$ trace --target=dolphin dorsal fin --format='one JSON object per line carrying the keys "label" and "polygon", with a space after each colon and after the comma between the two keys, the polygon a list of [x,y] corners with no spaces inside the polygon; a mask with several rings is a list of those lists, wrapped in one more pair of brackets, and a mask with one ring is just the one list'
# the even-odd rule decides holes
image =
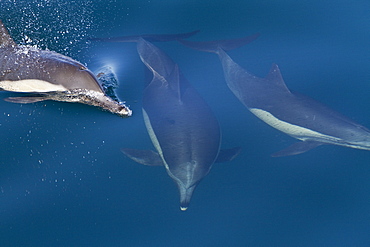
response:
{"label": "dolphin dorsal fin", "polygon": [[4,48],[5,47],[15,47],[16,45],[16,44],[9,34],[8,31],[0,19],[0,47]]}
{"label": "dolphin dorsal fin", "polygon": [[285,91],[289,92],[290,94],[290,90],[287,87],[283,79],[279,68],[277,64],[273,64],[268,74],[265,78],[265,79],[271,83],[273,83],[277,85]]}

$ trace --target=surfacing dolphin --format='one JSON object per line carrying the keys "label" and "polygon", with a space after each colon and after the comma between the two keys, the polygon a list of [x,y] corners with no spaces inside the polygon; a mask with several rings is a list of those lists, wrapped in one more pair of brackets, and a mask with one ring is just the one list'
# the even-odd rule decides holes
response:
{"label": "surfacing dolphin", "polygon": [[[209,172],[214,162],[223,162],[232,160],[239,152],[240,148],[229,149],[220,151],[221,135],[219,124],[211,109],[181,73],[177,65],[161,50],[146,40],[140,37],[133,38],[129,37],[130,41],[137,41],[137,50],[142,61],[151,73],[151,81],[145,86],[143,97],[143,114],[147,130],[157,151],[145,150],[122,149],[122,152],[135,161],[144,165],[157,166],[164,166],[169,176],[174,180],[178,187],[180,195],[180,208],[183,212],[187,209],[194,190],[198,184]],[[155,39],[161,37],[156,35]],[[121,37],[120,42],[125,38]]]}
{"label": "surfacing dolphin", "polygon": [[216,53],[221,61],[227,85],[237,98],[256,116],[269,125],[297,139],[303,141],[294,144],[287,148],[273,154],[273,157],[294,155],[303,153],[316,147],[323,144],[331,144],[359,149],[370,150],[370,130],[359,124],[338,113],[324,105],[306,96],[291,92],[287,87],[284,81],[277,65],[273,64],[271,70],[265,78],[260,78],[248,72],[232,60],[225,51],[239,47],[257,38],[258,34],[240,39],[205,42],[195,42],[184,40],[179,41],[183,44],[194,49]]}
{"label": "surfacing dolphin", "polygon": [[85,66],[71,58],[52,51],[42,50],[33,47],[17,45],[11,37],[2,22],[0,20],[0,90],[15,92],[30,93],[34,96],[14,97],[9,97],[4,100],[15,103],[31,103],[46,100],[51,100],[67,102],[76,102],[96,106],[123,117],[131,116],[131,110],[122,103],[111,99],[106,94],[94,75]]}

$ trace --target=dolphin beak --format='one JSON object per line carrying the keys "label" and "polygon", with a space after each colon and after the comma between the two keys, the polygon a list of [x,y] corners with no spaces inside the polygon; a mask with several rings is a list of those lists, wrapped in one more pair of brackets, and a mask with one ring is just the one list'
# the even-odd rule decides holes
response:
{"label": "dolphin beak", "polygon": [[196,187],[196,184],[188,188],[186,188],[183,184],[179,184],[178,187],[179,187],[180,197],[180,210],[182,211],[186,211],[190,203],[191,198]]}

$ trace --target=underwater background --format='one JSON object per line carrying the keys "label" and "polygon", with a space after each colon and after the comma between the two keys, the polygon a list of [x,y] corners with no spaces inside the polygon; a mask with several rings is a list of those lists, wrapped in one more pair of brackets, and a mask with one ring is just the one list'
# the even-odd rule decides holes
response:
{"label": "underwater background", "polygon": [[144,70],[134,43],[105,43],[87,41],[92,37],[110,37],[154,33],[177,33],[201,30],[189,40],[200,41],[236,38],[260,32],[260,37],[250,44],[229,52],[234,61],[257,76],[264,77],[273,63],[278,64],[287,85],[290,89],[312,97],[365,126],[370,127],[370,48],[370,2],[337,0],[289,1],[260,0],[256,1],[166,0],[100,0],[94,1],[48,0],[0,0],[0,17],[17,43],[31,45],[65,54],[85,64],[96,74],[102,66],[110,65],[120,81],[116,93],[133,111],[133,117],[124,119],[90,106],[49,101],[22,105],[2,101],[15,93],[0,92],[0,246],[370,246],[370,152],[335,146],[324,145],[297,156],[273,158],[269,155],[294,143],[294,139],[270,127],[254,116],[237,100],[226,85],[220,63],[216,55],[192,50],[174,42],[155,43],[177,63],[185,76],[211,107],[218,119],[222,129],[222,148],[242,146],[242,153],[230,163],[216,164],[196,189],[188,210],[182,213],[179,208],[179,196],[176,186],[162,167],[145,167],[134,162],[120,153],[120,148],[154,149],[146,131],[141,111],[141,100],[144,83]]}

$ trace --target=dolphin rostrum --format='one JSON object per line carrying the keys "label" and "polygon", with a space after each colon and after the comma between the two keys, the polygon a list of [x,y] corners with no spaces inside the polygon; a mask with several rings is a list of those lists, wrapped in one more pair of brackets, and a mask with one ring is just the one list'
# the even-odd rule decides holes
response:
{"label": "dolphin rostrum", "polygon": [[[169,176],[174,180],[178,187],[180,195],[180,209],[183,211],[187,209],[194,190],[198,184],[209,172],[214,162],[230,161],[239,153],[240,147],[226,150],[220,150],[221,136],[220,128],[217,120],[210,108],[182,74],[177,66],[165,53],[148,41],[140,37],[132,38],[131,36],[129,41],[137,41],[137,50],[142,61],[149,70],[151,81],[145,86],[143,97],[143,114],[147,130],[157,151],[145,150],[122,149],[122,152],[135,161],[144,165],[157,166],[164,166]],[[163,41],[168,39],[161,39],[156,34],[155,38]],[[121,36],[120,41],[126,41]],[[177,37],[169,36],[172,40]]]}
{"label": "dolphin rostrum", "polygon": [[4,100],[16,103],[31,103],[46,100],[51,100],[69,102],[76,102],[96,106],[116,114],[123,117],[127,117],[131,115],[131,110],[122,103],[114,100],[107,96],[95,76],[85,66],[69,57],[51,51],[38,49],[34,47],[28,46],[17,45],[11,37],[2,22],[0,20],[0,90],[15,92],[29,93],[33,96],[23,97],[9,97]]}
{"label": "dolphin rostrum", "polygon": [[370,150],[370,130],[359,124],[338,113],[324,105],[306,96],[296,93],[292,93],[287,87],[284,81],[277,65],[273,64],[271,70],[265,78],[260,78],[248,72],[232,60],[225,51],[230,50],[243,45],[257,38],[258,34],[240,39],[205,42],[195,42],[184,40],[179,41],[183,44],[194,49],[216,53],[221,61],[227,85],[237,98],[256,116],[269,125],[301,141],[285,149],[271,155],[275,157],[293,155],[303,153],[320,145],[325,144],[330,144],[344,146],[359,149]]}

